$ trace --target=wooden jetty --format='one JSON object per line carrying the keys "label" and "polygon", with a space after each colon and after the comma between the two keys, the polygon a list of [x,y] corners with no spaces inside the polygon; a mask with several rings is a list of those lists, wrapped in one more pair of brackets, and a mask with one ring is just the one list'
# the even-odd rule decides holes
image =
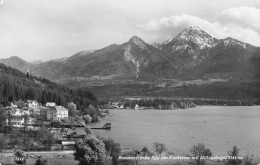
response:
{"label": "wooden jetty", "polygon": [[111,123],[106,123],[103,127],[99,128],[90,128],[93,129],[105,129],[110,130],[111,128]]}

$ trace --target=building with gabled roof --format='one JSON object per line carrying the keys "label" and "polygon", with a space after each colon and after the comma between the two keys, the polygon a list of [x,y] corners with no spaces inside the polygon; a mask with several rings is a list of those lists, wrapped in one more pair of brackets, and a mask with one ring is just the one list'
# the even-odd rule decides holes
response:
{"label": "building with gabled roof", "polygon": [[68,118],[68,109],[67,109],[62,106],[49,106],[48,109],[46,109],[47,120],[62,120],[60,119]]}
{"label": "building with gabled roof", "polygon": [[39,106],[39,103],[35,100],[27,100],[27,104],[29,108],[34,108]]}

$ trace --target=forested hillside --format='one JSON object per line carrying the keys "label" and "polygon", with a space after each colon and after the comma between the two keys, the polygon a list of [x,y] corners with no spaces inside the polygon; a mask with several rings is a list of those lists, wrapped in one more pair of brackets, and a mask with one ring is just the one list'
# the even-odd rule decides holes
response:
{"label": "forested hillside", "polygon": [[67,105],[67,103],[72,101],[77,104],[78,109],[83,109],[90,104],[95,105],[97,101],[96,97],[90,92],[81,89],[77,90],[71,90],[68,88],[61,86],[46,79],[33,76],[27,73],[26,74],[11,67],[8,67],[3,64],[0,64],[0,104],[4,105],[8,104],[12,101],[21,99],[22,100],[30,100],[34,99],[44,104],[47,102],[55,102],[59,105]]}

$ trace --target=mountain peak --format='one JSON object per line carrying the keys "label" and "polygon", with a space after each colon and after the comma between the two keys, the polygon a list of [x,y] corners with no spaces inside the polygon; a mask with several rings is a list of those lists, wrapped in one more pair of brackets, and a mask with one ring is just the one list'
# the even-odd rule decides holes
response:
{"label": "mountain peak", "polygon": [[181,32],[178,36],[188,36],[201,35],[199,36],[203,35],[210,36],[208,33],[199,27],[197,26],[190,26],[192,27],[188,27]]}
{"label": "mountain peak", "polygon": [[17,56],[12,56],[8,59],[19,60],[23,60],[24,62],[24,60]]}
{"label": "mountain peak", "polygon": [[197,26],[191,26],[187,27],[184,31],[204,31],[204,30]]}
{"label": "mountain peak", "polygon": [[145,49],[147,44],[140,38],[136,36],[134,36],[131,38],[130,39],[128,43],[133,44],[141,48]]}
{"label": "mountain peak", "polygon": [[228,38],[223,39],[223,44],[224,42],[225,47],[234,47],[238,46],[243,48],[246,49],[246,43],[240,41],[236,39],[230,37],[226,37]]}
{"label": "mountain peak", "polygon": [[5,63],[9,63],[12,62],[10,63],[17,62],[28,62],[24,60],[17,56],[11,56],[11,57],[3,59],[0,59],[0,61],[5,61]]}
{"label": "mountain peak", "polygon": [[141,43],[145,43],[142,39],[136,36],[134,36],[130,38],[129,42],[139,45]]}
{"label": "mountain peak", "polygon": [[238,40],[231,37],[228,37],[223,40],[225,41],[229,41],[238,42],[242,42]]}
{"label": "mountain peak", "polygon": [[180,44],[187,43],[191,42],[195,44],[201,49],[203,49],[207,47],[210,47],[214,45],[216,41],[216,39],[199,27],[197,26],[193,27],[188,27],[180,33],[174,38],[174,41],[180,42]]}

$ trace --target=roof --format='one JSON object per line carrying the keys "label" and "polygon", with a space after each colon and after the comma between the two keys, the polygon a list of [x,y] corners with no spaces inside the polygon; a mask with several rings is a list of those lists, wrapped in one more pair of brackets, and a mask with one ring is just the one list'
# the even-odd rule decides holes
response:
{"label": "roof", "polygon": [[56,103],[54,102],[48,102],[47,101],[46,106],[56,106]]}
{"label": "roof", "polygon": [[39,103],[35,100],[27,100],[27,103],[33,103],[31,102]]}
{"label": "roof", "polygon": [[67,135],[68,138],[85,138],[87,136],[85,135],[81,135],[73,134],[71,135]]}
{"label": "roof", "polygon": [[74,145],[76,143],[73,141],[62,141],[62,143],[61,141],[62,145]]}
{"label": "roof", "polygon": [[56,110],[59,111],[68,111],[68,109],[67,109],[62,106],[55,106]]}
{"label": "roof", "polygon": [[58,111],[68,111],[68,109],[67,109],[62,106],[49,106],[47,110]]}

